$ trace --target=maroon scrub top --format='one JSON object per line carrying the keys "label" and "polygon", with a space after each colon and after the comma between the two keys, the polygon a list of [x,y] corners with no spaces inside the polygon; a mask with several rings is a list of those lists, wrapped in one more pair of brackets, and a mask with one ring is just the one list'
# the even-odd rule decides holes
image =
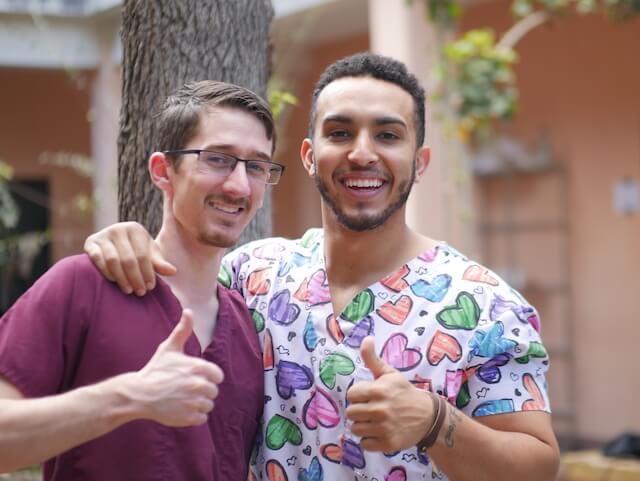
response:
{"label": "maroon scrub top", "polygon": [[[139,370],[147,363],[160,343],[169,335],[181,316],[181,306],[166,283],[159,279],[154,290],[142,298],[126,295],[100,274],[86,255],[68,257],[59,262],[39,279],[0,320],[0,373],[27,397],[48,396],[95,383],[118,374]],[[239,293],[218,286],[219,310],[212,342],[202,353],[195,335],[186,342],[185,353],[217,363],[226,375],[207,423],[196,427],[172,428],[147,420],[130,422],[103,436],[74,448],[44,463],[44,480],[94,481],[189,480],[246,480],[249,460],[263,406],[263,372],[260,349],[251,317]]]}

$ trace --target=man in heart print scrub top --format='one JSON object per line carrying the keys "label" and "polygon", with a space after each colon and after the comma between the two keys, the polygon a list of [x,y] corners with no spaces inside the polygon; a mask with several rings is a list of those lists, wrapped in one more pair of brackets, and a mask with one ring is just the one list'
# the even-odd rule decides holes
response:
{"label": "man in heart print scrub top", "polygon": [[[540,324],[535,310],[501,278],[444,243],[416,233],[405,224],[405,204],[412,187],[425,173],[431,154],[424,144],[424,91],[402,63],[367,52],[345,58],[327,67],[314,88],[308,136],[301,145],[302,164],[321,192],[323,229],[311,229],[299,240],[267,239],[248,244],[225,256],[219,280],[242,294],[252,315],[263,350],[265,401],[261,430],[251,468],[254,480],[350,481],[359,480],[554,481],[560,456],[551,424],[545,378],[549,360],[540,338]],[[88,239],[86,247],[103,266],[106,259],[117,264],[131,246],[121,239],[149,237],[139,225],[115,225]],[[115,275],[104,268],[125,289],[156,263],[148,248],[135,252],[143,261]]]}
{"label": "man in heart print scrub top", "polygon": [[149,158],[150,179],[163,193],[163,223],[153,248],[173,265],[166,264],[161,272],[173,275],[157,282],[157,287],[146,297],[127,296],[100,274],[87,255],[69,257],[54,265],[0,320],[0,473],[45,460],[44,480],[136,481],[153,480],[190,481],[247,480],[250,456],[263,406],[262,357],[252,320],[240,294],[218,285],[215,276],[226,248],[236,243],[242,231],[262,204],[267,184],[277,184],[284,167],[271,162],[275,139],[272,114],[267,103],[248,89],[221,82],[205,81],[188,84],[168,98],[157,121],[157,149]]}

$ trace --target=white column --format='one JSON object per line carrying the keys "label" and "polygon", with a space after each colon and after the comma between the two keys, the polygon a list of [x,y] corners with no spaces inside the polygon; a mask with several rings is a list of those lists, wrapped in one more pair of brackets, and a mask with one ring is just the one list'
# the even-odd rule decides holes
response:
{"label": "white column", "polygon": [[409,225],[417,231],[434,238],[445,240],[468,255],[476,258],[478,250],[475,239],[475,223],[472,206],[472,180],[467,155],[463,146],[450,134],[445,133],[449,129],[439,120],[436,110],[441,107],[433,103],[430,90],[433,85],[433,72],[438,60],[436,31],[427,19],[424,1],[414,0],[410,5],[404,0],[369,0],[369,27],[371,51],[399,59],[418,77],[427,91],[426,138],[425,142],[432,150],[431,163],[421,182],[415,185],[407,206],[407,217]]}
{"label": "white column", "polygon": [[117,25],[111,25],[97,31],[99,38],[101,60],[93,83],[91,97],[91,109],[89,113],[89,117],[91,124],[91,147],[95,168],[93,181],[95,202],[94,221],[94,229],[99,229],[118,221],[117,190],[117,141],[119,129],[119,114],[121,102],[121,81],[120,66],[115,59],[115,50],[118,40]]}

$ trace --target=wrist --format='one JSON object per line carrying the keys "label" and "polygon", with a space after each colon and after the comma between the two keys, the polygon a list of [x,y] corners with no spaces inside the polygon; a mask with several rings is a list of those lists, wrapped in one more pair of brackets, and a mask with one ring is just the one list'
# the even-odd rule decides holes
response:
{"label": "wrist", "polygon": [[95,409],[100,409],[99,415],[102,420],[110,429],[114,429],[119,426],[127,422],[144,417],[141,411],[140,403],[134,398],[135,386],[139,381],[135,373],[125,373],[106,380],[102,382],[89,387],[90,405]]}
{"label": "wrist", "polygon": [[438,438],[440,432],[444,423],[447,411],[447,401],[441,396],[431,393],[426,393],[430,398],[432,403],[433,415],[431,423],[423,438],[417,443],[417,445],[419,452],[423,453],[434,445]]}

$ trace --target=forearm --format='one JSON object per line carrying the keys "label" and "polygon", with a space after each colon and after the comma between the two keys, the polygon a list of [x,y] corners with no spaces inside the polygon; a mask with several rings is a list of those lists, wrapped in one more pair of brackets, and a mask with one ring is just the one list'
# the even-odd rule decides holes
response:
{"label": "forearm", "polygon": [[[467,416],[449,404],[446,420],[436,443],[428,452],[431,459],[453,481],[551,481],[555,479],[558,467],[558,452],[553,435],[543,430],[540,434],[509,430],[496,429],[489,426],[494,420],[484,419],[482,424],[476,420]],[[541,412],[525,414],[544,417],[549,415]],[[505,416],[517,416],[523,413],[516,413]]]}
{"label": "forearm", "polygon": [[0,399],[0,472],[12,471],[53,457],[71,448],[107,433],[124,423],[135,418],[134,406],[127,398],[122,387],[128,380],[129,374],[125,374],[94,385],[81,388],[59,395],[33,399]]}

